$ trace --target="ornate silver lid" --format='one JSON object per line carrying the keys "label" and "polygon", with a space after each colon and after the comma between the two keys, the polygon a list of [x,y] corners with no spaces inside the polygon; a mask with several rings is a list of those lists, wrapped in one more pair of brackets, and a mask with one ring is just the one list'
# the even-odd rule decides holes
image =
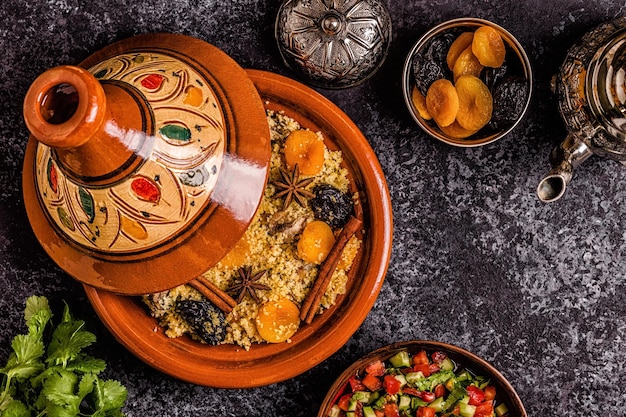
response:
{"label": "ornate silver lid", "polygon": [[382,64],[386,56],[392,35],[392,26],[388,10],[380,0],[287,0],[282,3],[276,19],[275,34],[279,49],[285,64],[315,86],[326,88],[344,88],[356,85],[371,77]]}

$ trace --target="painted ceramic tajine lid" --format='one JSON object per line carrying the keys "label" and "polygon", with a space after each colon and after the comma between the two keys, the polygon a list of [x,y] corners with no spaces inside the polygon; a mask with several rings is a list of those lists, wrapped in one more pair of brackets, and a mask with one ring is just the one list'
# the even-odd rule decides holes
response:
{"label": "painted ceramic tajine lid", "polygon": [[242,236],[253,218],[266,186],[270,154],[269,130],[262,101],[255,87],[242,68],[218,48],[198,39],[175,34],[152,34],[138,36],[112,44],[88,58],[78,66],[57,67],[45,72],[34,81],[24,100],[24,117],[31,134],[25,156],[23,182],[26,209],[34,232],[45,250],[63,270],[85,284],[123,294],[140,294],[164,290],[194,279],[219,261]]}

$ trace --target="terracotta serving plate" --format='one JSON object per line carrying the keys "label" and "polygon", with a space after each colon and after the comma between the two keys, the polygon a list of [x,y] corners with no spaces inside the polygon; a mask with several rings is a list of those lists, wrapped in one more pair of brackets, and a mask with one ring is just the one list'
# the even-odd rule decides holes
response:
{"label": "terracotta serving plate", "polygon": [[377,158],[366,139],[355,124],[336,106],[317,92],[297,82],[279,75],[256,70],[248,70],[248,74],[257,88],[267,108],[283,112],[311,130],[323,132],[328,148],[343,150],[344,161],[357,188],[363,205],[364,241],[345,295],[338,298],[336,305],[314,319],[310,325],[302,325],[290,343],[270,344],[255,344],[247,351],[236,345],[207,346],[186,337],[174,339],[167,338],[155,319],[151,318],[139,297],[122,296],[85,285],[86,293],[99,317],[118,340],[141,360],[164,373],[192,383],[221,388],[244,388],[268,385],[294,377],[322,362],[344,345],[365,319],[376,299],[383,283],[391,253],[392,233],[392,214],[390,198],[385,179]]}

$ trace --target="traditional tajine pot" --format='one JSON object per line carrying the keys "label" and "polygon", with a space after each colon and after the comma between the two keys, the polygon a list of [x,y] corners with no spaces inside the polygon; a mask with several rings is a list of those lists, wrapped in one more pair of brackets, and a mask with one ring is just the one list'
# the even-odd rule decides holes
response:
{"label": "traditional tajine pot", "polygon": [[163,290],[189,281],[217,263],[236,243],[248,227],[260,202],[267,181],[270,152],[269,130],[262,101],[255,87],[242,68],[219,49],[198,39],[172,34],[152,34],[134,37],[111,45],[91,56],[78,66],[61,66],[45,72],[34,81],[24,100],[24,120],[32,134],[27,145],[24,165],[23,188],[26,208],[33,230],[45,250],[62,269],[85,284],[123,294],[139,294]]}

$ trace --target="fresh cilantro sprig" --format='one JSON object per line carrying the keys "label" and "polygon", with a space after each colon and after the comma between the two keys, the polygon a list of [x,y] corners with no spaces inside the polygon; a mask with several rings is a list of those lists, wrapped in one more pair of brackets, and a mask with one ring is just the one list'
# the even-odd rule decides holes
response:
{"label": "fresh cilantro sprig", "polygon": [[40,417],[44,416],[57,417],[91,416],[98,417],[124,417],[122,410],[127,397],[127,389],[117,381],[100,379],[99,375],[107,366],[103,360],[91,357],[83,350],[97,341],[95,335],[85,329],[85,322],[73,318],[66,303],[64,308],[60,323],[55,327],[52,321],[53,315],[46,297],[32,296],[27,299],[24,317],[28,329],[28,333],[15,336],[11,343],[12,351],[5,366],[0,369],[2,380],[0,384],[0,417]]}

